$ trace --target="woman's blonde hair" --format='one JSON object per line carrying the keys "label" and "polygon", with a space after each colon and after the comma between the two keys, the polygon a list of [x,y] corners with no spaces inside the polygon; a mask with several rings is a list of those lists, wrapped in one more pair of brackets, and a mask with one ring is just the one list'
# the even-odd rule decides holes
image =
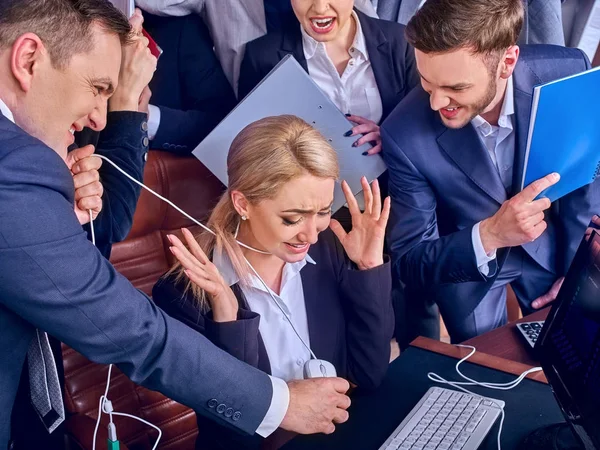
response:
{"label": "woman's blonde hair", "polygon": [[[195,238],[210,259],[214,253],[226,252],[241,280],[247,280],[248,268],[241,250],[234,236],[241,219],[231,200],[231,192],[236,191],[243,193],[249,203],[255,205],[265,200],[275,197],[283,185],[296,177],[306,174],[321,178],[339,178],[339,169],[336,152],[324,137],[314,128],[300,118],[290,115],[282,115],[261,119],[245,127],[232,142],[227,159],[229,185],[210,215],[207,225],[216,235],[203,231]],[[191,291],[201,310],[206,311],[209,305],[204,291],[188,279],[181,264],[176,263],[166,275],[175,274],[177,281],[185,282],[185,292]]]}

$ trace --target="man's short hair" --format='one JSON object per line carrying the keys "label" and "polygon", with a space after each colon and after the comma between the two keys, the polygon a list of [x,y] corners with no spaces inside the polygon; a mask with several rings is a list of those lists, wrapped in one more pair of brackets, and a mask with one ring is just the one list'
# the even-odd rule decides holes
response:
{"label": "man's short hair", "polygon": [[59,69],[65,68],[69,63],[72,56],[90,51],[93,45],[92,25],[98,25],[107,32],[118,35],[122,43],[127,42],[130,37],[131,27],[126,17],[107,0],[0,0],[0,50],[12,45],[18,37],[28,32],[34,33],[42,40],[50,55],[52,65]]}
{"label": "man's short hair", "polygon": [[424,53],[439,53],[457,50],[462,48],[471,49],[478,54],[490,55],[497,54],[516,44],[523,24],[524,16],[523,0],[427,0],[420,10],[413,17],[407,25],[405,32],[408,40],[413,47]]}

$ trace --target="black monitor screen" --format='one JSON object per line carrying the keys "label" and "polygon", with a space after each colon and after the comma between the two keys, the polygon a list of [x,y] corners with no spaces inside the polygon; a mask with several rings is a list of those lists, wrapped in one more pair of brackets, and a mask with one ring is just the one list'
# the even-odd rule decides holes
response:
{"label": "black monitor screen", "polygon": [[544,371],[568,420],[587,448],[600,448],[600,235],[589,229],[572,263],[554,306],[547,320],[542,334],[538,343]]}

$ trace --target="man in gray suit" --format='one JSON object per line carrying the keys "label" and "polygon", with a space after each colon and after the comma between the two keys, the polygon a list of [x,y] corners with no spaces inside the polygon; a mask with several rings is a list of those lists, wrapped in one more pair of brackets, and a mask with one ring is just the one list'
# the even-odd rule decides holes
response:
{"label": "man in gray suit", "polygon": [[105,126],[107,101],[117,85],[121,59],[121,43],[129,39],[130,23],[106,0],[3,0],[0,4],[0,337],[0,448],[6,448],[10,437],[10,415],[23,367],[29,371],[32,400],[49,430],[55,429],[64,415],[55,368],[49,355],[46,331],[96,362],[117,364],[132,380],[192,407],[196,412],[238,430],[267,436],[279,426],[299,433],[332,432],[336,424],[347,420],[348,398],[344,395],[349,383],[340,379],[322,379],[284,383],[244,364],[213,346],[207,339],[166,315],[121,276],[88,240],[75,213],[73,176],[66,164],[67,148],[73,141],[73,133],[87,126],[99,131]]}

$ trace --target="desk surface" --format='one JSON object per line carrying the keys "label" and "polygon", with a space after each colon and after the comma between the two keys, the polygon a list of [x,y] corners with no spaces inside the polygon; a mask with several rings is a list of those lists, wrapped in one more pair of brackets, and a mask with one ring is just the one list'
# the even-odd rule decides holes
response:
{"label": "desk surface", "polygon": [[[403,355],[391,364],[387,375],[380,387],[373,392],[355,392],[348,422],[338,426],[334,434],[327,436],[323,435],[301,436],[294,439],[285,446],[284,450],[330,450],[344,449],[377,450],[428,389],[436,384],[427,378],[428,372],[433,371],[448,379],[458,379],[455,370],[456,359],[433,350],[420,348],[415,345],[406,350]],[[532,380],[525,380],[516,389],[508,391],[494,391],[478,387],[471,388],[474,392],[506,401],[506,414],[502,439],[502,449],[507,450],[515,450],[524,438],[533,431],[543,426],[563,421],[562,416],[548,385]],[[466,362],[463,368],[464,373],[471,377],[482,380],[504,383],[514,379],[513,375]],[[481,445],[480,450],[497,450],[498,421]],[[456,348],[445,344],[440,344],[449,350]],[[492,357],[494,362],[500,362],[501,358]],[[425,340],[414,343],[430,343]],[[484,360],[488,355],[480,354]]]}
{"label": "desk surface", "polygon": [[[532,351],[527,348],[525,341],[516,328],[516,323],[537,320],[545,320],[551,308],[546,308],[524,318],[472,339],[464,343],[475,346],[478,350],[469,361],[474,364],[514,375],[519,375],[530,368],[538,365]],[[427,338],[419,337],[410,346],[458,359],[467,355],[469,350]],[[279,448],[295,436],[282,430],[278,430],[272,437],[265,442],[263,449],[267,450]],[[541,371],[527,376],[531,379],[543,383],[547,383],[546,378]],[[310,437],[298,437],[294,442],[312,442]],[[291,448],[302,448],[302,443],[298,446],[290,444]]]}

